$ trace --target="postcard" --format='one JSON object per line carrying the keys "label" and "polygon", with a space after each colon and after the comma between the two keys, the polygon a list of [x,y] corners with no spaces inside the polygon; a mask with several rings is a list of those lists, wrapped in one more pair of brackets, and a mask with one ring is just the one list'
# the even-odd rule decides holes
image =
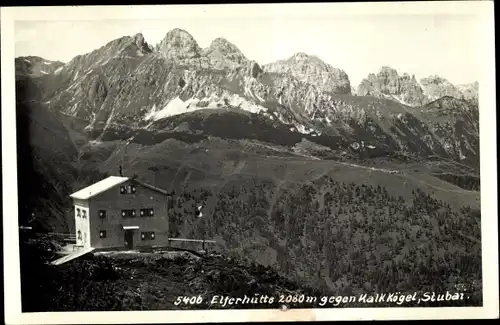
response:
{"label": "postcard", "polygon": [[427,319],[498,318],[498,235],[497,228],[495,62],[493,7],[492,1],[420,2],[44,7],[1,7],[2,113],[2,142],[5,300],[6,324],[151,323]]}

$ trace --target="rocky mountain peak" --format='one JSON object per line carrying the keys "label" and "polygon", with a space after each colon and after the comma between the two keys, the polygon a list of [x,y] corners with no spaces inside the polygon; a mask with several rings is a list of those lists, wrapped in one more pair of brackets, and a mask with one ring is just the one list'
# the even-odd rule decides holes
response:
{"label": "rocky mountain peak", "polygon": [[55,71],[64,65],[64,63],[59,61],[54,61],[46,60],[40,57],[36,56],[28,56],[24,57],[19,57],[15,59],[15,67],[16,75],[20,75],[41,76],[53,73]]}
{"label": "rocky mountain peak", "polygon": [[399,77],[397,70],[389,66],[382,66],[378,74],[376,75],[379,77],[390,79],[393,78],[395,79]]}
{"label": "rocky mountain peak", "polygon": [[235,45],[224,38],[220,37],[218,37],[211,42],[210,47],[212,49],[217,49],[221,51],[228,52],[236,52],[241,53],[241,52]]}
{"label": "rocky mountain peak", "polygon": [[344,94],[351,94],[351,88],[348,76],[343,70],[333,67],[329,64],[326,63],[316,56],[307,54],[304,52],[298,52],[287,59],[268,64],[264,66],[264,71],[276,73],[287,73],[301,81],[316,86],[323,91]]}
{"label": "rocky mountain peak", "polygon": [[478,101],[479,91],[479,83],[476,81],[472,83],[457,85],[457,89],[463,94],[463,99]]}
{"label": "rocky mountain peak", "polygon": [[310,58],[310,56],[304,52],[299,52],[295,53],[292,57],[293,59],[298,60],[305,60]]}
{"label": "rocky mountain peak", "polygon": [[420,79],[429,82],[436,83],[440,83],[447,82],[447,80],[446,79],[441,77],[437,75],[431,75],[425,78]]}
{"label": "rocky mountain peak", "polygon": [[461,98],[462,94],[453,84],[446,79],[437,75],[433,75],[421,79],[420,83],[424,92],[424,94],[432,100],[442,97],[447,96],[451,96],[457,98]]}
{"label": "rocky mountain peak", "polygon": [[145,42],[144,37],[142,33],[138,33],[133,37],[135,42],[138,46],[142,46]]}
{"label": "rocky mountain peak", "polygon": [[256,61],[252,61],[248,63],[248,72],[251,77],[256,78],[260,76],[263,72],[263,71]]}
{"label": "rocky mountain peak", "polygon": [[152,50],[148,43],[146,42],[144,37],[142,33],[136,33],[138,34],[134,35],[133,40],[136,46],[142,51],[148,53],[152,51]]}
{"label": "rocky mountain peak", "polygon": [[234,44],[223,38],[220,37],[213,40],[209,47],[203,51],[203,55],[209,58],[212,66],[216,68],[235,68],[235,67],[248,64],[249,61],[246,57]]}
{"label": "rocky mountain peak", "polygon": [[183,59],[190,59],[200,57],[202,51],[200,47],[194,38],[191,34],[184,30],[179,28],[175,28],[167,33],[164,39],[158,44],[157,49],[160,54],[168,58]]}
{"label": "rocky mountain peak", "polygon": [[372,96],[384,98],[391,98],[410,106],[421,105],[426,102],[426,98],[414,75],[410,77],[409,73],[404,73],[400,75],[396,69],[389,66],[382,66],[377,74],[371,73],[364,79],[361,82],[357,89],[357,94],[361,96]]}
{"label": "rocky mountain peak", "polygon": [[383,66],[377,74],[371,73],[361,82],[356,91],[357,95],[362,96],[372,96],[393,99],[410,106],[421,106],[443,97],[474,100],[477,100],[477,85],[472,84],[455,86],[446,79],[438,75],[431,75],[418,81],[413,73],[411,76],[407,73],[399,74],[396,69],[388,66]]}

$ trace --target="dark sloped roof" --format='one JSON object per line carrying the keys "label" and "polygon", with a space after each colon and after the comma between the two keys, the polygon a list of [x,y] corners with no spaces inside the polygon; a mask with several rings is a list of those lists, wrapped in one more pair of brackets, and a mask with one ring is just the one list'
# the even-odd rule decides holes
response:
{"label": "dark sloped roof", "polygon": [[171,195],[172,193],[160,188],[154,186],[138,180],[135,178],[133,178],[130,180],[142,186],[165,195]]}

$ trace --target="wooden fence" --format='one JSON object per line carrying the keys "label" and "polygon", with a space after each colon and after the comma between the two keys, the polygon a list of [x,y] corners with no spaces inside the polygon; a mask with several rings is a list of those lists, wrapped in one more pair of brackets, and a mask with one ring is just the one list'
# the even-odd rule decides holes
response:
{"label": "wooden fence", "polygon": [[[216,240],[196,239],[177,238],[169,238],[169,242],[176,242],[193,243],[201,243],[202,245],[202,250],[205,250],[205,244],[216,244]],[[168,243],[170,244],[172,243]]]}

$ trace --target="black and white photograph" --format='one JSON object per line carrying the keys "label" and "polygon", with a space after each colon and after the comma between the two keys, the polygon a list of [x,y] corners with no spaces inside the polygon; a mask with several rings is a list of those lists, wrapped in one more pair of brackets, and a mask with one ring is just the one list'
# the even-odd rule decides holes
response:
{"label": "black and white photograph", "polygon": [[297,320],[459,318],[498,318],[498,258],[495,72],[493,1],[426,2],[170,5],[144,6],[22,7],[2,8],[2,144],[5,296],[7,324],[171,322],[219,322]]}

